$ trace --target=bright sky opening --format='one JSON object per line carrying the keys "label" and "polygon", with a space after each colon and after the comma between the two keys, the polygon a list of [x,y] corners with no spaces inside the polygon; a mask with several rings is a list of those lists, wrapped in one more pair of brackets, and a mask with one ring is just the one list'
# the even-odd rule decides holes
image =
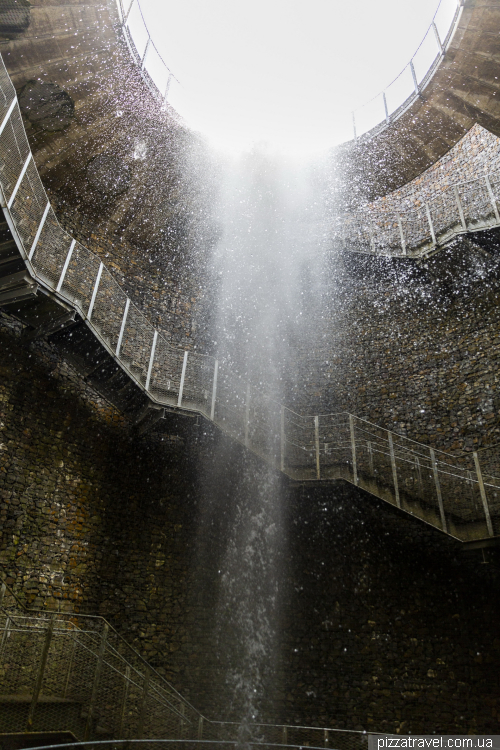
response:
{"label": "bright sky opening", "polygon": [[[438,0],[257,0],[250,3],[233,0],[140,0],[148,28],[165,61],[181,84],[172,86],[169,98],[190,126],[204,134],[214,145],[228,151],[247,149],[253,143],[265,142],[283,152],[300,154],[317,152],[352,138],[352,111],[374,97],[394,79],[409,61],[425,35],[438,5]],[[441,28],[456,7],[456,0],[442,0]]]}

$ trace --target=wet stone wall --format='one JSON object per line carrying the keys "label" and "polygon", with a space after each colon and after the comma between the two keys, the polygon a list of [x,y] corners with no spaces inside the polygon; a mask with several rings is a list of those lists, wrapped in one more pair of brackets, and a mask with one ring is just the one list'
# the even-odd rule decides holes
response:
{"label": "wet stone wall", "polygon": [[[500,401],[498,372],[500,361],[500,284],[498,278],[498,257],[486,257],[481,248],[462,246],[463,253],[443,251],[435,260],[442,267],[393,266],[375,267],[357,262],[356,276],[347,274],[332,295],[326,298],[307,341],[300,350],[302,391],[296,398],[297,409],[303,413],[322,414],[345,411],[421,442],[452,451],[471,450],[500,443]],[[446,274],[451,282],[447,287]]]}
{"label": "wet stone wall", "polygon": [[[13,322],[2,316],[0,378],[0,570],[10,586],[27,605],[104,615],[168,680],[210,718],[238,718],[224,662],[224,639],[216,636],[217,605],[229,533],[235,508],[231,502],[242,470],[252,470],[242,448],[201,428],[181,445],[177,440],[159,444],[151,437],[141,437],[46,344],[24,345]],[[261,720],[368,729],[487,731],[498,717],[498,599],[493,569],[462,558],[449,540],[353,489],[338,485],[312,491],[282,487],[283,540],[279,576],[282,606],[275,685],[260,700]],[[220,458],[219,472],[211,470],[215,454]]]}
{"label": "wet stone wall", "polygon": [[208,295],[203,288],[202,278],[196,278],[192,268],[183,261],[174,266],[168,257],[153,253],[134,245],[125,239],[111,235],[108,227],[99,228],[72,208],[67,210],[64,204],[52,195],[52,202],[63,228],[100,258],[114,277],[148,319],[172,345],[188,349],[198,348],[205,352],[207,347],[205,340],[209,315],[207,311]]}

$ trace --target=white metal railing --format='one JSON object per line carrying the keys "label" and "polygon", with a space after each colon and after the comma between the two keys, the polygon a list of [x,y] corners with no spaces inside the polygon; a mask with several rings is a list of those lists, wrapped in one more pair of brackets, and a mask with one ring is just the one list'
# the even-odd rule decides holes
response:
{"label": "white metal railing", "polygon": [[450,45],[461,16],[464,0],[441,0],[431,23],[423,39],[409,62],[394,80],[382,91],[352,113],[353,125],[353,134],[355,140],[365,133],[370,133],[370,137],[386,127],[397,119],[421,96],[423,91],[432,78]]}
{"label": "white metal railing", "polygon": [[[347,414],[300,416],[250,385],[235,372],[212,357],[175,348],[151,324],[127,296],[100,259],[61,228],[48,199],[32,157],[12,84],[3,63],[0,69],[0,195],[2,207],[20,253],[32,277],[76,310],[103,346],[154,403],[200,413],[275,468],[300,481],[344,478],[462,540],[485,538],[500,534],[500,485],[497,452],[484,454],[479,462],[478,454],[458,457],[439,452]],[[429,204],[424,215],[428,228],[405,234],[407,252],[433,229],[433,246],[443,234],[499,224],[496,199],[500,178],[492,175],[489,182],[482,178],[466,184],[473,188],[453,190],[451,205],[439,198],[448,218],[436,223],[434,204]],[[397,231],[408,225],[401,220]]]}
{"label": "white metal railing", "polygon": [[[38,611],[25,608],[0,579],[0,695],[11,697],[12,712],[4,709],[2,716],[3,732],[71,730],[81,740],[95,740],[107,735],[116,740],[149,739],[190,741],[189,747],[201,741],[229,743],[256,740],[262,743],[361,750],[367,746],[367,734],[360,731],[289,725],[257,724],[215,721],[206,718],[145,661],[102,617],[67,612]],[[44,710],[49,702],[50,717]],[[71,706],[76,706],[78,711],[71,713]],[[24,717],[18,709],[24,707]]]}
{"label": "white metal railing", "polygon": [[[387,87],[368,102],[352,112],[353,132],[354,141],[368,131],[372,135],[386,127],[397,119],[419,98],[436,71],[451,42],[462,12],[464,0],[440,0],[432,21],[419,47],[407,65]],[[173,86],[180,85],[178,80],[167,66],[157,48],[146,24],[139,0],[116,0],[124,36],[133,59],[138,66],[149,88],[157,100],[165,107]]]}

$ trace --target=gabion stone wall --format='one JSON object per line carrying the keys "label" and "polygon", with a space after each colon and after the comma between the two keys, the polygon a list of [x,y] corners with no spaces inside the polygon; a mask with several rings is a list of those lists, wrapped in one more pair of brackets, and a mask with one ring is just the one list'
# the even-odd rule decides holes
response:
{"label": "gabion stone wall", "polygon": [[[43,343],[24,345],[4,316],[0,336],[3,355],[0,365],[0,561],[2,576],[28,606],[103,614],[168,680],[210,718],[239,719],[224,661],[225,643],[217,637],[219,590],[234,509],[231,504],[242,470],[252,470],[242,448],[224,438],[217,452],[226,458],[219,474],[206,470],[214,461],[216,443],[204,427],[182,446],[173,438],[162,445],[140,436]],[[498,602],[493,562],[481,567],[477,558],[467,559],[451,541],[356,490],[340,483],[320,489],[281,487],[283,548],[279,576],[283,606],[278,623],[276,680],[260,701],[260,720],[375,730],[488,732],[498,718],[499,643],[497,638]]]}

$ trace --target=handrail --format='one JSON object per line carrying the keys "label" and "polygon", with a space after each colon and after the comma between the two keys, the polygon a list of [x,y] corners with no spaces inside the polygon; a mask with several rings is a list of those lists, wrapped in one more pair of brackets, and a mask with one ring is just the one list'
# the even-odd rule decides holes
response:
{"label": "handrail", "polygon": [[[243,378],[213,357],[172,347],[131,301],[100,259],[61,228],[46,194],[29,147],[15,93],[4,65],[0,67],[0,130],[0,159],[4,167],[0,174],[0,194],[3,211],[19,251],[32,277],[55,297],[76,309],[102,346],[156,406],[201,414],[242,445],[294,480],[304,481],[343,478],[358,485],[360,481],[373,493],[464,541],[471,529],[477,539],[500,534],[500,507],[487,499],[488,486],[497,487],[500,460],[493,456],[481,457],[481,468],[477,452],[464,456],[452,456],[386,430],[347,413],[309,416],[300,416],[256,388],[250,388]],[[398,241],[403,240],[406,255],[413,242],[417,245],[412,257],[437,251],[440,239],[500,224],[497,196],[500,191],[500,173],[496,173],[446,188],[434,203],[428,203],[415,231],[414,211],[396,222],[385,219],[384,233],[394,230]],[[401,485],[401,478],[414,495],[418,487],[398,463],[400,451],[433,470],[433,492],[440,504],[440,518],[419,500],[417,506]],[[365,456],[375,438],[384,445],[384,453],[391,458],[385,469],[394,479],[390,488],[377,472],[372,454]],[[373,228],[357,224],[358,252],[373,252],[374,238]],[[450,478],[449,465],[471,497],[469,506],[465,509]],[[363,231],[370,237],[370,247],[363,247]],[[335,450],[338,460],[330,458]],[[434,238],[429,245],[428,233]]]}
{"label": "handrail", "polygon": [[[101,630],[91,633],[96,636],[93,651],[81,640],[73,641],[59,640],[48,653],[49,658],[42,669],[52,673],[52,686],[56,689],[56,697],[61,697],[57,691],[67,692],[72,657],[65,660],[65,648],[69,644],[69,651],[76,642],[83,650],[83,654],[91,653],[94,658],[98,657],[99,644],[102,640],[103,632],[116,632],[104,617],[28,609],[4,582],[0,587],[0,611],[5,614],[4,634],[8,632],[9,638],[1,638],[0,653],[6,646],[9,656],[4,662],[3,679],[7,679],[7,688],[10,669],[15,679],[15,672],[28,673],[28,678],[39,670],[39,665],[33,662],[33,651],[26,647],[26,635],[39,639],[47,629],[48,623],[52,623],[51,627],[52,639],[64,634],[65,630],[57,627],[57,620],[67,621],[71,624],[77,635],[87,635],[72,620],[89,618],[102,621],[103,626]],[[130,737],[130,731],[134,731],[134,724],[130,727],[127,737],[115,735],[114,740],[93,740],[91,744],[101,744],[127,742],[187,742],[212,746],[217,744],[230,745],[241,741],[242,722],[210,720],[198,711],[176,691],[172,688],[182,705],[190,708],[193,712],[194,722],[184,713],[170,705],[162,706],[178,717],[180,728],[170,732],[172,740],[164,736],[165,728],[150,710],[150,722],[148,726],[150,732],[162,732],[161,738],[156,738],[150,734],[148,740]],[[316,747],[320,750],[331,746],[328,741],[335,737],[342,737],[352,744],[354,750],[366,741],[366,733],[362,731],[298,725],[271,724],[266,722],[245,724],[244,729],[247,735],[246,744],[258,744],[262,746]],[[114,705],[123,701],[123,691],[113,681],[114,675],[134,685],[139,696],[144,689],[144,685],[132,680],[126,669],[124,674],[117,670],[115,665],[106,660],[106,655],[110,650],[117,654],[110,645],[108,636],[101,666],[96,666],[96,671],[108,670],[103,682],[101,673],[100,701]],[[10,607],[2,603],[6,590],[20,608],[19,619],[24,617],[32,620],[32,615],[37,615],[41,624],[13,625],[14,618]],[[292,731],[296,739],[303,739],[301,743],[284,741]],[[268,741],[253,743],[251,736],[267,737]],[[74,697],[79,684],[77,675],[71,693]],[[86,742],[71,742],[67,746],[86,746]],[[161,702],[165,697],[157,690],[156,700]],[[187,733],[184,728],[187,723],[191,725],[192,733]],[[137,709],[137,694],[131,707]],[[130,647],[136,656],[143,660],[139,653]],[[87,674],[86,679],[92,684],[92,676]],[[148,671],[154,671],[152,667],[145,662]],[[53,669],[63,673],[54,676]],[[82,702],[83,695],[78,693],[78,700]],[[281,738],[282,742],[276,742],[276,737]],[[60,729],[53,725],[52,730]],[[23,636],[16,640],[17,635]],[[238,739],[227,739],[233,737]]]}
{"label": "handrail", "polygon": [[[456,8],[452,19],[442,39],[437,25],[436,20],[445,0],[439,0],[438,6],[431,22],[422,40],[410,60],[400,73],[380,92],[352,112],[354,142],[364,135],[366,139],[370,139],[383,130],[404,114],[413,103],[422,96],[422,92],[431,80],[447,51],[459,23],[465,0],[455,0]],[[388,95],[392,87],[404,76],[406,72],[410,73],[407,89],[408,93],[401,104],[390,110],[388,103]],[[379,102],[380,119],[368,127],[360,128],[356,121],[356,115],[375,102]],[[421,51],[429,38],[435,45],[435,54],[430,67],[424,69],[420,75],[415,64]]]}
{"label": "handrail", "polygon": [[[438,30],[437,20],[446,0],[439,0],[438,6],[430,24],[422,40],[408,63],[398,75],[381,91],[364,104],[352,111],[353,137],[355,142],[362,136],[371,138],[394,122],[420,97],[436,71],[448,49],[457,27],[463,10],[464,0],[453,0],[456,4],[456,8],[448,28]],[[148,28],[139,0],[131,0],[126,11],[123,0],[116,0],[123,33],[132,58],[138,66],[147,86],[162,106],[166,106],[172,81],[179,82],[161,56]],[[130,23],[130,16],[133,6],[138,8],[141,23],[146,34],[146,39],[143,50],[139,52],[134,36],[134,30],[138,35],[139,29],[134,29]],[[406,73],[410,74],[406,93],[402,102],[391,109],[389,100],[391,92]],[[417,62],[428,38],[435,44],[435,54],[430,66],[420,71]],[[148,56],[153,48],[166,73],[166,78],[161,89],[159,78],[148,65]],[[363,127],[361,117],[363,110],[374,104],[379,104],[380,115],[378,120],[367,127]]]}

